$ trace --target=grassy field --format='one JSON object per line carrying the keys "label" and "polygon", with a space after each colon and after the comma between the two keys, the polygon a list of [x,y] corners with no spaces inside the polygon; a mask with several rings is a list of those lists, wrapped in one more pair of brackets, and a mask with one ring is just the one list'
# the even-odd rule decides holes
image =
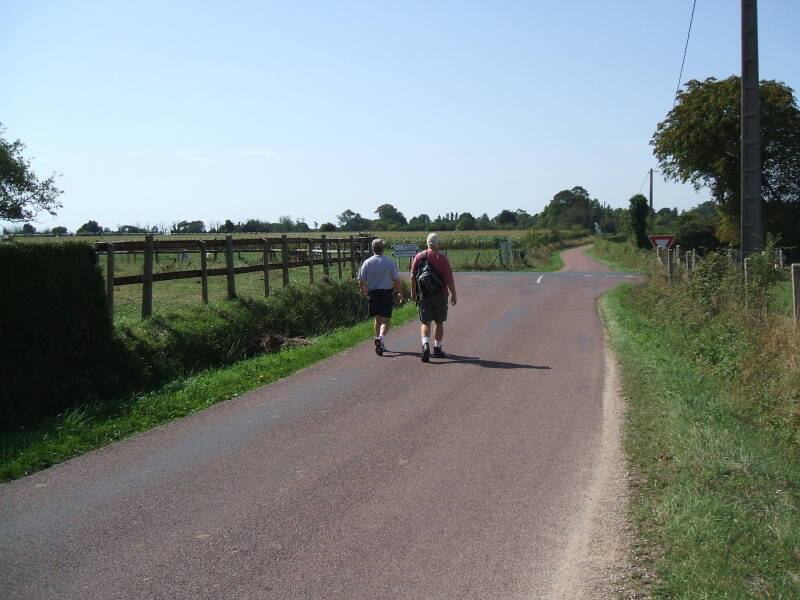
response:
{"label": "grassy field", "polygon": [[[707,599],[800,598],[800,361],[800,335],[790,324],[791,291],[788,282],[779,282],[771,291],[767,310],[743,308],[740,295],[731,290],[715,311],[697,300],[699,290],[683,281],[668,286],[659,274],[641,285],[616,288],[602,299],[601,309],[621,370],[622,389],[627,405],[625,445],[633,492],[629,508],[633,533],[632,554],[633,571],[625,585],[624,598]],[[652,253],[616,243],[597,241],[593,256],[619,270],[657,273]]]}
{"label": "grassy field", "polygon": [[[442,248],[448,255],[455,270],[465,271],[502,270],[497,243],[497,239],[521,240],[530,232],[522,230],[504,231],[445,232],[442,236]],[[201,303],[201,286],[199,278],[154,282],[153,313],[161,313],[180,309]],[[562,242],[544,245],[527,254],[526,262],[513,265],[512,269],[531,271],[555,271],[563,266],[559,254],[560,249],[591,242],[594,238],[578,238]],[[115,287],[115,322],[120,323],[141,318],[142,284]],[[178,253],[161,253],[154,264],[154,273],[199,269],[199,258],[198,254],[189,254],[183,261]],[[264,294],[263,273],[256,272],[235,275],[237,296],[259,298]],[[143,271],[143,256],[134,254],[118,254],[115,261],[115,276],[137,275]],[[374,232],[382,236],[390,243],[417,242],[423,249],[427,232]],[[227,297],[227,280],[223,275],[208,278],[209,302],[221,301]],[[234,252],[234,267],[262,264],[262,256],[260,252]],[[83,241],[140,241],[144,236],[80,236]],[[290,283],[308,282],[310,277],[308,266],[289,269]],[[224,253],[220,252],[208,259],[208,269],[221,268],[225,266]],[[282,272],[274,269],[270,274],[270,288],[275,289],[283,285]],[[225,236],[207,234],[200,236],[164,236],[164,239],[223,239]],[[106,271],[106,256],[100,253],[98,264],[105,277]],[[349,262],[342,265],[342,276],[346,279],[352,276]],[[318,281],[323,274],[323,266],[314,265],[314,278]],[[333,278],[339,278],[338,266],[331,263],[329,275]],[[409,258],[399,260],[401,272],[409,270]],[[18,239],[33,242],[51,240],[55,238],[30,237]],[[237,239],[251,237],[257,234],[234,234]],[[269,234],[270,238],[281,234]]]}
{"label": "grassy field", "polygon": [[[160,389],[100,405],[78,407],[45,424],[21,433],[0,434],[0,482],[18,478],[70,458],[201,410],[213,404],[233,398],[246,392],[277,380],[371,338],[374,332],[370,321],[313,339],[313,345],[293,347],[240,362],[226,368],[208,370],[193,376],[174,381]],[[416,316],[416,306],[410,302],[394,311],[393,324],[406,322]]]}

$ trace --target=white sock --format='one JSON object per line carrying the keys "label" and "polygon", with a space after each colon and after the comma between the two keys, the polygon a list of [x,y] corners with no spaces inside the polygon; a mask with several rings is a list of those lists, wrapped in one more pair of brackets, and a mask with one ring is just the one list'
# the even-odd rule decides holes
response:
{"label": "white sock", "polygon": [[424,336],[422,338],[422,344],[424,345],[429,343],[429,338],[430,337]]}
{"label": "white sock", "polygon": [[435,340],[434,345],[434,347],[439,347],[440,349],[443,345],[442,341],[440,340]]}

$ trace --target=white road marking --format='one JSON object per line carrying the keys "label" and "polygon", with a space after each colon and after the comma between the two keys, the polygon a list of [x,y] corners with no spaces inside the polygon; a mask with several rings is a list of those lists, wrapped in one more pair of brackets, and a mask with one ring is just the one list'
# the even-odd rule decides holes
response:
{"label": "white road marking", "polygon": [[536,282],[537,284],[541,283],[543,276],[544,275],[540,275],[537,280]]}

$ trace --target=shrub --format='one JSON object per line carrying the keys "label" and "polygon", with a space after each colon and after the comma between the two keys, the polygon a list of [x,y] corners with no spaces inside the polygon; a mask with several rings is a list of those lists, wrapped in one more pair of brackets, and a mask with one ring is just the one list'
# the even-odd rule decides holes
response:
{"label": "shrub", "polygon": [[112,344],[112,327],[106,308],[103,279],[94,262],[94,251],[91,245],[73,242],[49,242],[37,244],[0,244],[0,279],[5,287],[0,297],[0,384],[2,391],[0,398],[0,428],[9,429],[23,426],[43,417],[57,414],[75,403],[105,393],[116,385],[110,351]]}

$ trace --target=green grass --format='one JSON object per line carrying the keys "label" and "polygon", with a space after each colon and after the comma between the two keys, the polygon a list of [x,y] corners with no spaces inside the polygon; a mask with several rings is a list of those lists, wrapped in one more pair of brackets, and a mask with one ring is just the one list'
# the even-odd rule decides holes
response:
{"label": "green grass", "polygon": [[619,242],[597,239],[587,254],[597,261],[617,271],[623,272],[644,273],[649,271],[655,259],[654,251],[640,249],[630,242]]}
{"label": "green grass", "polygon": [[[236,397],[248,391],[275,381],[373,337],[372,321],[368,321],[347,329],[342,329],[315,339],[313,345],[294,347],[240,362],[227,368],[209,370],[193,376],[174,381],[155,391],[137,395],[101,405],[78,407],[39,427],[22,433],[0,434],[0,481],[6,481],[24,476],[70,458],[201,410],[213,404]],[[416,314],[415,304],[409,303],[394,311],[393,326],[411,320]]]}
{"label": "green grass", "polygon": [[[624,444],[633,475],[633,495],[629,510],[635,531],[633,580],[638,580],[641,594],[667,599],[700,599],[800,598],[800,472],[796,448],[757,418],[759,407],[753,405],[743,388],[734,384],[730,375],[716,374],[691,357],[692,332],[635,297],[634,287],[622,286],[605,295],[600,304],[621,369],[622,387],[628,409]],[[654,570],[656,578],[647,581]]]}

